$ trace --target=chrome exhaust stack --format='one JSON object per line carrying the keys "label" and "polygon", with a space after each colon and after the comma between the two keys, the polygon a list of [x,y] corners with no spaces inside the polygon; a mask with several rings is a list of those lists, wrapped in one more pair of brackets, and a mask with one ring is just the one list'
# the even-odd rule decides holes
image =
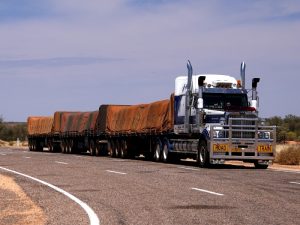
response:
{"label": "chrome exhaust stack", "polygon": [[245,82],[245,73],[246,65],[244,61],[241,63],[240,73],[241,75],[242,88],[246,89]]}
{"label": "chrome exhaust stack", "polygon": [[190,124],[191,108],[191,104],[192,86],[192,81],[193,69],[190,61],[188,60],[187,66],[188,72],[188,77],[186,89],[186,93],[185,110],[185,120],[184,125],[185,133],[189,133],[190,131]]}

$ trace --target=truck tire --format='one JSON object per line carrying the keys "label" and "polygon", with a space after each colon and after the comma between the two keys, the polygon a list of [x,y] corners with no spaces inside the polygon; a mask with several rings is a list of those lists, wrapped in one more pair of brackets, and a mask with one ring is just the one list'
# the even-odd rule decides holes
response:
{"label": "truck tire", "polygon": [[153,160],[157,162],[160,161],[161,157],[161,144],[160,140],[157,140],[155,146],[153,158]]}
{"label": "truck tire", "polygon": [[99,143],[98,144],[96,140],[95,149],[95,156],[100,156],[101,149],[101,145]]}
{"label": "truck tire", "polygon": [[115,142],[115,157],[119,158],[120,156],[120,142],[121,141],[117,140]]}
{"label": "truck tire", "polygon": [[119,157],[119,150],[118,141],[116,140],[112,140],[111,143],[111,156],[115,158],[115,157]]}
{"label": "truck tire", "polygon": [[49,152],[53,152],[53,146],[51,142],[48,143],[48,148]]}
{"label": "truck tire", "polygon": [[29,140],[28,143],[29,151],[33,151],[33,145],[31,140]]}
{"label": "truck tire", "polygon": [[166,143],[164,143],[162,151],[162,161],[166,163],[167,162],[169,161],[169,153],[168,144]]}
{"label": "truck tire", "polygon": [[198,150],[197,159],[197,163],[199,166],[199,167],[203,168],[208,167],[210,166],[209,157],[209,153],[207,147],[207,145],[205,141],[200,141],[200,142]]}
{"label": "truck tire", "polygon": [[268,164],[262,164],[257,162],[259,161],[255,161],[254,164],[255,168],[258,169],[267,169],[268,168]]}
{"label": "truck tire", "polygon": [[125,140],[123,141],[121,141],[120,144],[120,157],[123,158],[127,158],[128,153],[127,144]]}
{"label": "truck tire", "polygon": [[66,141],[65,146],[65,153],[68,154],[70,153],[70,145],[69,141]]}
{"label": "truck tire", "polygon": [[96,156],[107,156],[108,154],[108,149],[109,145],[108,144],[98,143],[96,145],[96,150],[95,148],[96,154]]}
{"label": "truck tire", "polygon": [[64,140],[62,140],[60,146],[61,144],[61,151],[62,153],[66,153],[66,144]]}
{"label": "truck tire", "polygon": [[73,153],[73,142],[74,141],[70,140],[68,142],[68,152],[69,154]]}
{"label": "truck tire", "polygon": [[94,156],[96,152],[95,149],[95,145],[93,140],[91,140],[89,144],[89,149],[91,157],[92,156]]}

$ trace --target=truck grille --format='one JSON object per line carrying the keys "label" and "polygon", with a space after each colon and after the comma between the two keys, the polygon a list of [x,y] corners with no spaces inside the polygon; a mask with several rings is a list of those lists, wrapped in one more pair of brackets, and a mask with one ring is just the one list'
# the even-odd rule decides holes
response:
{"label": "truck grille", "polygon": [[[229,115],[228,120],[228,124],[232,129],[232,137],[230,138],[239,138],[251,139],[255,138],[255,131],[257,128],[257,123],[258,121],[256,115],[251,114],[247,115],[242,115],[238,114],[240,115]],[[229,135],[227,131],[226,133],[228,134],[225,136]]]}

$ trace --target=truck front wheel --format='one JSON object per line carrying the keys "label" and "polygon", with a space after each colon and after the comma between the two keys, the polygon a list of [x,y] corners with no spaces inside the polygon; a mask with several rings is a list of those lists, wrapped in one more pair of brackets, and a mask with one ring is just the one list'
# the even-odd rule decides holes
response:
{"label": "truck front wheel", "polygon": [[256,169],[267,169],[268,168],[268,164],[262,163],[257,162],[259,161],[255,161],[254,164]]}
{"label": "truck front wheel", "polygon": [[197,163],[201,168],[208,167],[209,167],[210,164],[209,159],[209,154],[207,149],[207,145],[205,141],[201,141],[199,145],[197,157]]}

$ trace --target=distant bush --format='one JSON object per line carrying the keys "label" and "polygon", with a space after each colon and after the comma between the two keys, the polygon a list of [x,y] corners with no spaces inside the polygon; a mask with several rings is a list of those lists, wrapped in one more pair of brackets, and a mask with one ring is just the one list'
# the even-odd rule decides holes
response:
{"label": "distant bush", "polygon": [[277,126],[276,132],[277,142],[281,143],[285,143],[287,141],[300,141],[300,116],[292,115],[288,115],[283,118],[277,116],[269,118],[266,119],[267,126],[268,125],[273,125]]}
{"label": "distant bush", "polygon": [[27,124],[25,123],[16,123],[4,122],[1,116],[0,117],[0,139],[6,141],[13,141],[17,140],[18,137],[20,141],[22,141],[26,140],[27,132]]}
{"label": "distant bush", "polygon": [[282,150],[276,155],[275,162],[280,163],[278,164],[289,165],[300,165],[300,145],[296,145],[298,146],[292,147],[292,146]]}

